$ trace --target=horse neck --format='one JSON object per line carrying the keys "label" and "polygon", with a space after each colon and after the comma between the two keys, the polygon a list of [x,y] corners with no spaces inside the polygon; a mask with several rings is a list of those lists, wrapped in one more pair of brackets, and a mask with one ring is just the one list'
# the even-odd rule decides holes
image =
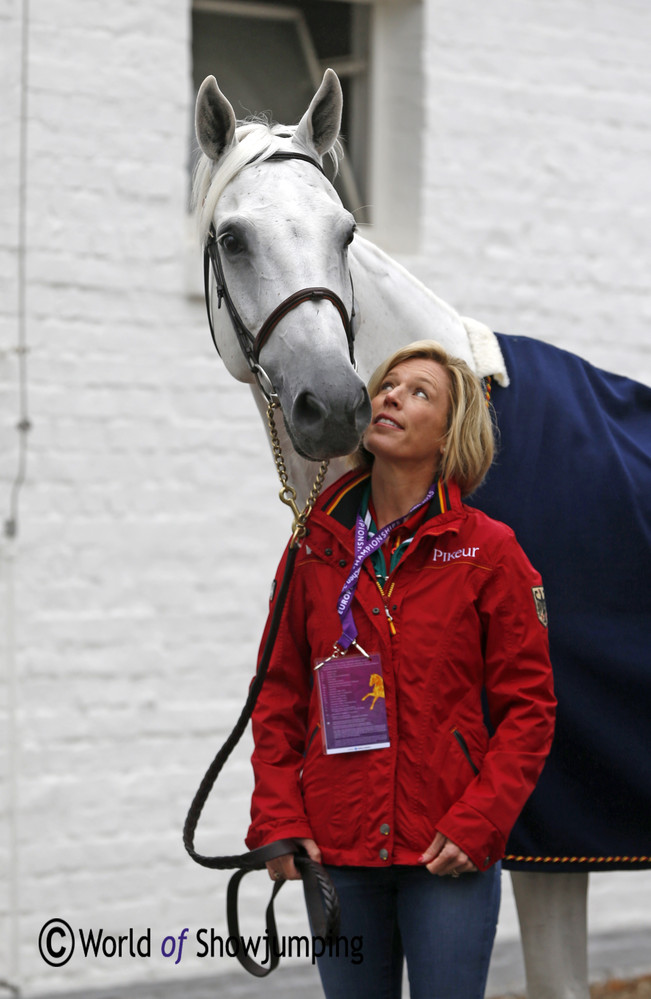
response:
{"label": "horse neck", "polygon": [[450,353],[463,359],[474,369],[475,363],[467,330],[461,318],[453,308],[439,298],[402,266],[366,239],[357,236],[350,249],[350,267],[354,283],[359,316],[355,350],[361,377],[367,380],[378,364],[397,349],[415,340],[434,339],[441,343]]}
{"label": "horse neck", "polygon": [[493,376],[502,387],[508,387],[509,377],[497,338],[490,327],[475,319],[460,316],[455,309],[438,297],[397,262],[364,238],[356,237],[350,251],[350,266],[359,303],[359,327],[355,344],[355,350],[361,377],[367,380],[380,362],[401,347],[418,339],[435,339],[453,355],[464,359],[480,378]]}

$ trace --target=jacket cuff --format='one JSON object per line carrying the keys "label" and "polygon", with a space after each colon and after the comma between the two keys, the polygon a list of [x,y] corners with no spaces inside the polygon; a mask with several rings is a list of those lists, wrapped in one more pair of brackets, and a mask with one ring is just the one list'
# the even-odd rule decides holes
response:
{"label": "jacket cuff", "polygon": [[467,854],[479,871],[487,870],[504,856],[506,845],[506,837],[483,815],[471,806],[458,801],[436,825],[436,829]]}
{"label": "jacket cuff", "polygon": [[246,846],[250,850],[265,846],[282,839],[290,838],[315,839],[308,823],[304,820],[291,823],[286,823],[273,827],[268,826],[260,827],[250,826],[245,839]]}

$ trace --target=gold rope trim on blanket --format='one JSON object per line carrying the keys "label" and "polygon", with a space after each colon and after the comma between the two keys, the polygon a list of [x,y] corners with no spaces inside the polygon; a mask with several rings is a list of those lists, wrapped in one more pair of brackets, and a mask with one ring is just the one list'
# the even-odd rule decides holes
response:
{"label": "gold rope trim on blanket", "polygon": [[601,857],[579,856],[558,856],[554,857],[536,856],[514,855],[506,855],[503,860],[518,862],[553,863],[620,863],[646,863],[651,862],[651,857],[647,856],[636,857],[620,856]]}

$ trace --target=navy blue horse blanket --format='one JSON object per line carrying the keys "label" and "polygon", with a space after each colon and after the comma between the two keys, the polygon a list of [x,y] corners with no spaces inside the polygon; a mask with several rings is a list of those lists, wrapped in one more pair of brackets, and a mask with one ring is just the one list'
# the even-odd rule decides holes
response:
{"label": "navy blue horse blanket", "polygon": [[494,384],[492,395],[500,436],[498,455],[486,481],[468,501],[514,529],[519,541],[543,579],[547,601],[551,655],[558,701],[557,728],[553,747],[540,780],[509,840],[504,867],[525,870],[594,870],[651,867],[651,388],[603,371],[567,352],[533,339],[498,335],[511,383],[506,389]]}

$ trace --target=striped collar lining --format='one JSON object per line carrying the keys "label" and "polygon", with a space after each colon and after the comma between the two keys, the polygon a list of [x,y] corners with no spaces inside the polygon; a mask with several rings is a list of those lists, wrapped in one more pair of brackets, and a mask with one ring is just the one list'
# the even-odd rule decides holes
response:
{"label": "striped collar lining", "polygon": [[[365,469],[342,482],[340,488],[336,489],[334,493],[323,508],[325,514],[334,518],[347,527],[353,527],[361,504],[364,488],[370,477],[370,471]],[[427,519],[448,512],[453,508],[447,484],[439,480],[437,489],[427,509]]]}

